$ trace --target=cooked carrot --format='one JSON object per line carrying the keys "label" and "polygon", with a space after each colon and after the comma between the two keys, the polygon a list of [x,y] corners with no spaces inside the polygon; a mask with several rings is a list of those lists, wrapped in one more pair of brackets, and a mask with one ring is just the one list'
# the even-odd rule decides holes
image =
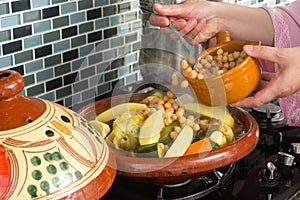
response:
{"label": "cooked carrot", "polygon": [[210,140],[208,138],[204,138],[200,140],[191,144],[187,150],[184,155],[189,155],[196,154],[204,152],[210,151],[212,150],[212,146]]}

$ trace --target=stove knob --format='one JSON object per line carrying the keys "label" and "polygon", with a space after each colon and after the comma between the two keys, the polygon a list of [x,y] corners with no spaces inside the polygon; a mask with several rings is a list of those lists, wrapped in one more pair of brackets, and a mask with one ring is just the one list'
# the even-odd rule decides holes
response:
{"label": "stove knob", "polygon": [[277,161],[278,165],[286,167],[290,167],[294,166],[295,163],[294,162],[295,157],[293,155],[283,152],[278,152],[277,159]]}
{"label": "stove knob", "polygon": [[279,175],[277,171],[276,167],[272,162],[268,162],[267,165],[267,167],[260,172],[259,181],[259,187],[263,190],[268,193],[272,193],[278,191],[279,185]]}
{"label": "stove knob", "polygon": [[295,162],[297,167],[300,167],[300,143],[291,143],[291,150],[295,158]]}

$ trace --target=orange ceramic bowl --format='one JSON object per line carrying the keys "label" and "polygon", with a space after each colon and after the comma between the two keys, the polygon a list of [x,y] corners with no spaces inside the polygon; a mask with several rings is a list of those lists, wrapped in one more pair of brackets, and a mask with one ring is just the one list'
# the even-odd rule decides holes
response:
{"label": "orange ceramic bowl", "polygon": [[[233,68],[224,73],[220,76],[203,79],[192,79],[185,77],[189,82],[197,98],[201,103],[214,106],[225,105],[231,104],[240,100],[246,97],[254,91],[257,87],[260,81],[261,77],[261,70],[260,63],[255,59],[253,57],[247,56],[245,60]],[[204,51],[199,55],[199,59],[204,57],[209,54],[213,56],[216,55],[217,50],[221,48],[225,51],[231,52],[236,51],[242,51],[243,46],[248,44],[255,45],[260,45],[260,42],[253,41],[239,40],[230,40],[230,36],[228,32],[224,31],[217,34],[217,45],[211,47]]]}

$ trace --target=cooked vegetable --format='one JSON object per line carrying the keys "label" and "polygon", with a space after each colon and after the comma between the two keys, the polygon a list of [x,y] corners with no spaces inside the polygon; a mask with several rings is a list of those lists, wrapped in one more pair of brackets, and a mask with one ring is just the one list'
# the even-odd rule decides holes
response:
{"label": "cooked vegetable", "polygon": [[120,115],[125,112],[142,109],[146,109],[147,107],[147,105],[139,103],[124,103],[117,105],[99,114],[96,119],[101,122],[103,122],[105,123],[110,121],[114,119]]}
{"label": "cooked vegetable", "polygon": [[173,122],[169,125],[165,127],[159,139],[159,142],[165,144],[169,144],[172,140],[171,136],[170,138],[170,133],[173,131],[175,126],[178,126],[179,128],[180,125],[178,121],[175,121]]}
{"label": "cooked vegetable", "polygon": [[171,145],[169,149],[167,151],[164,157],[179,157],[183,155],[185,155],[184,154],[190,145],[192,141],[193,137],[193,130],[191,127],[187,126],[185,126]]}
{"label": "cooked vegetable", "polygon": [[212,150],[212,146],[211,142],[208,138],[204,138],[200,140],[191,144],[187,150],[184,154],[184,155],[188,155],[197,154],[210,151]]}
{"label": "cooked vegetable", "polygon": [[216,144],[220,147],[222,147],[226,145],[227,144],[227,140],[224,134],[222,134],[224,133],[218,130],[216,130],[212,132],[208,137],[212,142]]}

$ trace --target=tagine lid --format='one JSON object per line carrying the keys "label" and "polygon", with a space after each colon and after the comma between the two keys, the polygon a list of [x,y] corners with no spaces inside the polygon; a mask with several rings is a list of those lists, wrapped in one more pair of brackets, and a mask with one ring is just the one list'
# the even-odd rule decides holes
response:
{"label": "tagine lid", "polygon": [[0,171],[0,199],[32,199],[36,198],[43,199],[99,199],[108,191],[112,184],[116,175],[116,162],[109,152],[108,147],[100,133],[94,129],[85,119],[75,112],[69,109],[50,101],[31,97],[26,97],[20,94],[24,87],[24,81],[21,75],[17,72],[10,70],[0,70],[0,159],[1,166]]}

